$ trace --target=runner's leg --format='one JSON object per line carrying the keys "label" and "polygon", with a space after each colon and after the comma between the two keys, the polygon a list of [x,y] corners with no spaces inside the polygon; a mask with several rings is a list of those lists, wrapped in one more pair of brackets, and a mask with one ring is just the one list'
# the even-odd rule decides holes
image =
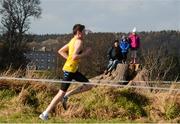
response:
{"label": "runner's leg", "polygon": [[[60,99],[61,100],[62,100],[64,96],[65,95],[67,90],[70,85],[70,83],[63,83],[62,82],[61,87],[59,91],[53,99],[46,109],[43,113],[45,113],[47,116],[49,112],[56,106]],[[65,72],[64,71],[64,75],[63,80],[66,81],[71,81],[73,76],[73,73]]]}
{"label": "runner's leg", "polygon": [[[89,90],[92,89],[93,85],[88,84],[84,84],[80,86],[75,89],[72,90],[66,93],[65,97],[68,97],[72,95],[84,92]],[[76,72],[74,79],[77,81],[82,82],[89,82],[87,78],[79,72]]]}
{"label": "runner's leg", "polygon": [[[66,93],[63,99],[62,104],[64,109],[66,110],[67,108],[67,101],[69,96],[80,93],[90,90],[93,86],[93,85],[84,84],[80,86],[75,89],[72,90]],[[77,81],[82,82],[89,82],[87,78],[79,72],[76,72],[73,78]]]}

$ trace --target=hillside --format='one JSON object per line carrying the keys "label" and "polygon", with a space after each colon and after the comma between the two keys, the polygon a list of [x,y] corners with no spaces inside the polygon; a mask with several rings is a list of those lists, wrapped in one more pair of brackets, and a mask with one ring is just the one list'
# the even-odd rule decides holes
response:
{"label": "hillside", "polygon": [[[154,90],[149,91],[145,89],[123,88],[114,87],[106,86],[97,86],[90,91],[70,97],[68,104],[68,110],[64,111],[60,102],[52,112],[50,118],[47,122],[66,122],[70,123],[77,122],[107,122],[153,122],[157,123],[158,122],[162,123],[164,122],[168,123],[169,122],[180,123],[180,96],[179,92]],[[34,123],[38,123],[42,122],[38,117],[41,112],[45,109],[50,102],[53,96],[58,92],[59,84],[44,83],[29,81],[0,80],[0,122],[16,123],[17,122],[29,123],[30,122]],[[143,69],[140,69],[133,79],[135,81],[137,77],[144,77],[146,76]],[[116,70],[112,72],[112,75],[117,74],[117,76],[123,74],[118,71],[122,66],[118,66]],[[107,81],[117,80],[116,77],[113,79],[110,74],[111,79],[106,78]],[[71,86],[70,89],[71,89],[77,86],[77,84]],[[171,85],[172,88],[180,87],[175,85]],[[96,77],[96,79],[105,75],[100,75]],[[100,84],[102,80],[104,79],[100,79]],[[132,84],[135,85],[140,85],[138,84]],[[93,78],[90,80],[95,80]],[[161,86],[161,84],[158,85]]]}
{"label": "hillside", "polygon": [[[122,69],[123,65],[118,65],[117,69],[110,74],[106,75],[103,74],[108,62],[107,55],[107,51],[114,39],[118,38],[124,33],[94,33],[87,35],[85,42],[85,46],[91,46],[94,52],[91,56],[83,60],[79,70],[93,81],[97,79],[99,83],[110,83],[115,82],[119,84],[119,80],[125,80],[130,81],[123,84],[124,88],[105,86],[98,86],[85,93],[73,96],[69,100],[68,107],[70,108],[66,111],[63,110],[60,102],[51,114],[51,119],[47,122],[107,122],[157,122],[161,123],[166,122],[166,123],[171,122],[180,123],[180,96],[179,92],[155,90],[150,89],[132,88],[125,87],[130,85],[137,86],[137,85],[144,86],[166,87],[169,88],[180,88],[179,85],[171,84],[173,85],[168,84],[164,85],[162,80],[179,80],[180,68],[179,46],[180,32],[172,31],[163,31],[159,32],[140,32],[142,46],[138,53],[140,66],[136,69],[127,64],[127,68]],[[53,96],[58,92],[59,84],[44,83],[29,81],[0,80],[0,123],[6,122],[10,123],[21,122],[28,122],[38,123],[43,122],[38,119],[39,114],[45,109],[50,102]],[[29,47],[39,46],[37,47],[47,46],[50,50],[53,46],[53,50],[55,51],[70,40],[71,35],[54,35],[52,38],[47,35],[42,41],[43,36],[37,41],[33,39],[34,42],[29,42]],[[30,75],[25,75],[25,72],[20,72],[4,76],[21,77],[26,77],[30,78],[34,76]],[[59,69],[61,69],[64,61],[59,57]],[[153,84],[148,83],[148,80],[159,80]],[[142,81],[145,83],[140,83],[136,81]],[[77,86],[73,84],[71,88],[75,87]],[[58,76],[63,77],[58,72]],[[10,72],[8,71],[3,73],[6,74]],[[39,77],[44,79],[48,77]]]}
{"label": "hillside", "polygon": [[[176,50],[179,54],[180,52],[180,51],[178,48],[179,45],[180,47],[179,39],[180,41],[180,31],[166,30],[163,31],[158,31],[142,32],[138,32],[141,38],[142,48],[147,49],[153,48],[157,48],[163,45],[167,45],[168,43],[168,50],[172,50],[175,52]],[[46,35],[31,35],[31,41],[33,41],[37,43],[40,43],[41,46],[45,46],[43,45],[50,46],[47,44],[54,44],[54,42],[50,40],[55,40],[59,43],[55,42],[61,46],[65,43],[69,41],[72,36],[72,34],[62,34],[64,35],[56,34],[48,34]],[[97,33],[91,33],[87,35],[86,35],[85,39],[86,37],[85,41],[94,43],[98,42],[103,42],[105,47],[106,46],[110,45],[113,41],[115,39],[120,39],[122,35],[124,35],[128,36],[130,34],[128,33],[120,32],[116,33],[112,33],[108,32],[109,33],[103,33],[99,32]],[[42,43],[44,44],[41,44]]]}
{"label": "hillside", "polygon": [[[56,108],[51,114],[53,115],[48,122],[162,122],[173,122],[180,123],[180,109],[180,94],[172,94],[167,92],[149,93],[138,93],[131,89],[125,89],[105,87],[97,87],[83,94],[76,95],[71,97],[68,104],[69,109],[67,111],[63,110],[60,103]],[[53,85],[43,84],[35,82],[21,82],[23,83],[16,82],[0,81],[1,88],[0,91],[0,99],[1,97],[0,106],[0,122],[9,122],[7,123],[21,122],[25,123],[30,122],[37,123],[42,121],[38,119],[38,115],[43,111],[57,91],[58,91],[58,87]],[[10,85],[10,87],[7,86]]]}
{"label": "hillside", "polygon": [[[179,50],[180,42],[180,32],[176,31],[160,31],[158,32],[152,31],[150,32],[138,32],[141,38],[141,48],[138,52],[139,59],[139,63],[145,66],[147,66],[147,70],[148,68],[156,66],[155,68],[159,67],[159,68],[156,72],[154,71],[152,76],[152,80],[153,80],[157,79],[156,78],[158,74],[162,80],[174,80],[180,74],[179,69],[180,71],[180,48]],[[85,38],[85,46],[89,46],[92,47],[93,53],[87,58],[83,60],[81,65],[80,68],[81,72],[82,72],[90,78],[95,77],[95,76],[103,73],[108,63],[107,51],[111,46],[115,38],[116,39],[120,39],[120,37],[124,34],[128,36],[129,33],[126,33],[120,32],[118,33],[92,33],[88,34]],[[69,41],[72,35],[71,34],[57,35],[52,35],[48,34],[50,35],[36,35],[32,38],[34,42],[29,42],[30,49],[31,48],[36,47],[40,48],[44,46],[55,51],[57,54],[57,50],[63,46],[63,45]],[[64,61],[60,56],[58,61],[59,67],[59,69],[61,69]],[[164,74],[165,70],[169,70],[169,72],[168,72],[165,77]],[[129,51],[128,58],[128,63],[130,60],[130,53]],[[93,66],[93,69],[85,69],[88,68],[92,68]],[[167,68],[171,68],[170,70]],[[62,73],[60,76],[62,77]],[[172,60],[172,65],[171,63]]]}

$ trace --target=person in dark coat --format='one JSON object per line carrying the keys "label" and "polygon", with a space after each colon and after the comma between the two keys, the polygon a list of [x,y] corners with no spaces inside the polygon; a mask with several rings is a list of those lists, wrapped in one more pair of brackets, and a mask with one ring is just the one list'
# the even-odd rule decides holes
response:
{"label": "person in dark coat", "polygon": [[105,74],[108,74],[106,73],[113,71],[111,70],[116,69],[117,64],[121,62],[121,57],[122,59],[119,45],[119,41],[117,40],[115,40],[112,47],[108,50],[108,54],[109,62],[107,67],[105,71]]}

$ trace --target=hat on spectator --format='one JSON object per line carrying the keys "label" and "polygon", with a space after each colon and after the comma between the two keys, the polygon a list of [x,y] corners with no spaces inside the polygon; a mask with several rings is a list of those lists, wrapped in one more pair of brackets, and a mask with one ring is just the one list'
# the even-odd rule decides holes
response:
{"label": "hat on spectator", "polygon": [[132,31],[134,34],[136,31],[136,27],[134,27]]}

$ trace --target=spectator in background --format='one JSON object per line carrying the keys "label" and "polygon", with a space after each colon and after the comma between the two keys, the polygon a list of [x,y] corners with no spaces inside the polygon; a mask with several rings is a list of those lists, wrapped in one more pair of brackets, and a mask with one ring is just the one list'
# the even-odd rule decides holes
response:
{"label": "spectator in background", "polygon": [[125,65],[126,61],[128,52],[128,50],[130,46],[130,45],[126,36],[124,35],[123,34],[121,41],[120,39],[120,43],[119,46],[121,51],[122,57],[122,63],[124,63]]}
{"label": "spectator in background", "polygon": [[129,63],[133,64],[136,64],[137,62],[137,50],[139,49],[140,45],[140,38],[137,34],[136,31],[136,27],[133,28],[135,29],[133,29],[131,34],[130,34],[128,38],[129,38],[130,45],[131,51],[131,62]]}
{"label": "spectator in background", "polygon": [[107,67],[104,73],[107,74],[109,73],[107,72],[110,72],[114,69],[116,68],[117,64],[121,62],[121,58],[122,59],[119,45],[119,41],[117,40],[115,40],[112,47],[108,50],[108,54],[109,62]]}

